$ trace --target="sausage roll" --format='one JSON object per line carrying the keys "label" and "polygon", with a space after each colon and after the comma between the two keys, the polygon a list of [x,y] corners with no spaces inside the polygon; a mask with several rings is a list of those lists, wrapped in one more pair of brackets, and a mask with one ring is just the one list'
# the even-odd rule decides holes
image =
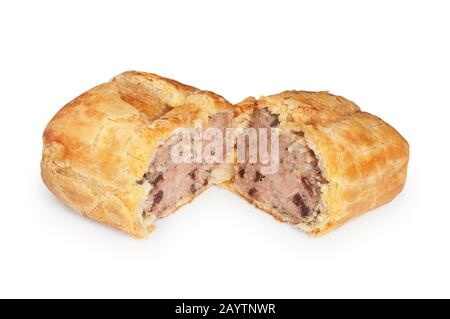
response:
{"label": "sausage roll", "polygon": [[288,91],[259,99],[247,98],[239,106],[245,109],[253,106],[253,112],[245,125],[256,129],[269,128],[277,130],[279,135],[279,165],[276,173],[266,174],[262,173],[263,164],[258,161],[237,163],[233,180],[224,184],[253,204],[282,221],[290,223],[313,235],[319,235],[327,232],[355,216],[391,201],[402,189],[405,183],[409,153],[408,143],[395,129],[374,115],[361,111],[357,105],[342,97],[323,92]]}
{"label": "sausage roll", "polygon": [[139,72],[125,72],[79,96],[61,109],[48,124],[43,135],[43,151],[41,165],[42,179],[50,190],[61,200],[80,214],[113,226],[137,237],[143,237],[153,229],[155,220],[167,216],[181,206],[189,202],[212,183],[218,183],[227,177],[230,167],[220,163],[178,163],[170,160],[170,153],[181,137],[173,132],[178,128],[192,128],[197,120],[205,127],[227,128],[233,118],[232,105],[220,96],[207,91],[203,91],[157,75]]}
{"label": "sausage roll", "polygon": [[[361,111],[357,105],[342,97],[323,92],[289,91],[259,99],[249,98],[234,106],[215,93],[200,90],[154,74],[130,71],[121,74],[79,96],[60,110],[49,123],[44,131],[41,170],[43,181],[58,198],[80,214],[123,230],[136,237],[143,237],[153,230],[155,221],[172,213],[181,206],[189,202],[212,184],[219,184],[237,193],[255,205],[281,220],[295,225],[313,235],[323,234],[353,217],[390,201],[401,191],[405,182],[409,153],[408,143],[396,130],[375,116]],[[227,128],[240,129],[268,130],[277,133],[275,140],[271,134],[265,142],[258,133],[256,139],[258,151],[269,145],[276,145],[276,170],[268,172],[263,161],[249,161],[250,149],[240,161],[239,135],[229,143]],[[222,148],[206,150],[203,144],[200,148],[201,160],[174,161],[173,155],[180,151],[177,147],[186,137],[177,130],[181,128],[192,130],[186,144],[195,144],[196,122],[207,128],[213,128],[223,133]],[[225,155],[221,161],[209,161],[203,156],[208,153]]]}

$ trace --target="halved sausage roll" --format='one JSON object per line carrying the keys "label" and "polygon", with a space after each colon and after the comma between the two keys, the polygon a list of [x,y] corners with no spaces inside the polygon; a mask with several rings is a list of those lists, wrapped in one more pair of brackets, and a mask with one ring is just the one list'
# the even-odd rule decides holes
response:
{"label": "halved sausage roll", "polygon": [[409,153],[408,143],[395,129],[377,117],[362,111],[356,104],[342,97],[323,92],[288,91],[257,100],[249,97],[238,106],[245,109],[254,108],[252,113],[245,126],[253,128],[277,129],[279,136],[279,165],[275,173],[265,174],[262,171],[267,164],[245,162],[236,164],[234,181],[223,184],[261,209],[271,214],[278,219],[295,225],[311,234],[317,235],[325,233],[355,216],[391,201],[402,189],[405,183]]}
{"label": "halved sausage roll", "polygon": [[173,162],[169,154],[182,137],[174,132],[179,128],[193,128],[196,121],[204,127],[215,127],[221,130],[229,126],[233,116],[233,108],[225,99],[211,92],[203,91],[157,75],[138,72],[125,72],[83,94],[62,108],[48,124],[43,135],[44,145],[41,167],[42,178],[50,190],[61,200],[80,214],[113,226],[138,237],[144,236],[152,230],[156,219],[165,217],[184,204],[188,203],[212,183],[218,183],[227,177],[231,164],[191,162]]}

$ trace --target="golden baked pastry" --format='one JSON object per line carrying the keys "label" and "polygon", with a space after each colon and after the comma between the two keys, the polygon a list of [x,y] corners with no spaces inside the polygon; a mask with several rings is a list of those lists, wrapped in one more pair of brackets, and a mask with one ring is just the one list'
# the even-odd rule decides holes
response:
{"label": "golden baked pastry", "polygon": [[288,91],[256,100],[250,96],[238,105],[245,109],[254,108],[253,112],[244,125],[256,128],[279,128],[279,168],[276,174],[261,174],[262,163],[243,163],[235,165],[235,179],[224,184],[253,204],[282,221],[292,223],[311,234],[317,235],[325,233],[355,216],[391,201],[402,189],[405,183],[409,153],[408,143],[395,129],[377,117],[362,111],[356,104],[342,97],[323,92]]}
{"label": "golden baked pastry", "polygon": [[138,237],[143,237],[153,229],[155,219],[164,217],[191,200],[211,184],[220,182],[227,167],[219,164],[176,164],[168,160],[168,153],[176,135],[170,134],[178,127],[193,127],[195,121],[200,121],[203,126],[227,127],[232,119],[232,107],[225,99],[211,92],[203,91],[157,75],[139,72],[125,72],[79,96],[61,109],[48,124],[43,135],[44,146],[41,164],[41,175],[46,185],[58,198],[80,214],[113,226]]}

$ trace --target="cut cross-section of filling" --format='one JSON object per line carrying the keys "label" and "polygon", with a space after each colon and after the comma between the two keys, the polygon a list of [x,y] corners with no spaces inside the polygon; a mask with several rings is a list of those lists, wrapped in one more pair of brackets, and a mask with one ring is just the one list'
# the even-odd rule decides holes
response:
{"label": "cut cross-section of filling", "polygon": [[[180,206],[189,202],[196,196],[208,187],[208,180],[211,174],[221,163],[178,163],[172,160],[171,156],[172,148],[180,142],[182,136],[174,134],[157,149],[154,159],[151,164],[148,171],[140,182],[148,181],[151,186],[144,208],[143,214],[144,218],[149,217],[164,218]],[[223,112],[215,114],[211,117],[208,123],[208,127],[213,127],[225,130],[231,123],[232,113]]]}
{"label": "cut cross-section of filling", "polygon": [[[321,187],[326,183],[319,168],[317,159],[314,153],[306,144],[303,132],[298,131],[287,132],[280,132],[279,141],[279,168],[276,173],[263,175],[261,171],[262,163],[246,163],[238,164],[236,168],[235,185],[239,192],[251,200],[257,202],[273,211],[277,212],[277,217],[294,224],[310,224],[316,221],[320,214]],[[277,116],[270,113],[267,108],[256,109],[250,122],[250,126],[257,129],[279,127],[280,122]]]}

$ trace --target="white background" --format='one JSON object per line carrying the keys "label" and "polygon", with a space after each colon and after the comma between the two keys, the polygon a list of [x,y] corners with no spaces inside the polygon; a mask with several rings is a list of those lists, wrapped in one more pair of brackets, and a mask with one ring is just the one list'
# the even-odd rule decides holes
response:
{"label": "white background", "polygon": [[[449,1],[285,1],[96,1],[42,1],[0,1],[1,170],[0,261],[0,297],[147,297],[151,298],[282,297],[450,297],[450,264],[449,154],[450,10]],[[232,102],[237,102],[249,95],[259,96],[289,89],[328,90],[353,100],[365,110],[381,117],[400,131],[411,144],[411,157],[406,188],[392,203],[362,216],[324,237],[315,239],[258,211],[233,194],[215,187],[167,219],[159,222],[157,230],[146,240],[136,240],[118,231],[81,217],[60,203],[41,183],[39,169],[42,130],[57,110],[79,94],[121,72],[131,69],[153,72],[205,89],[216,91]]]}

